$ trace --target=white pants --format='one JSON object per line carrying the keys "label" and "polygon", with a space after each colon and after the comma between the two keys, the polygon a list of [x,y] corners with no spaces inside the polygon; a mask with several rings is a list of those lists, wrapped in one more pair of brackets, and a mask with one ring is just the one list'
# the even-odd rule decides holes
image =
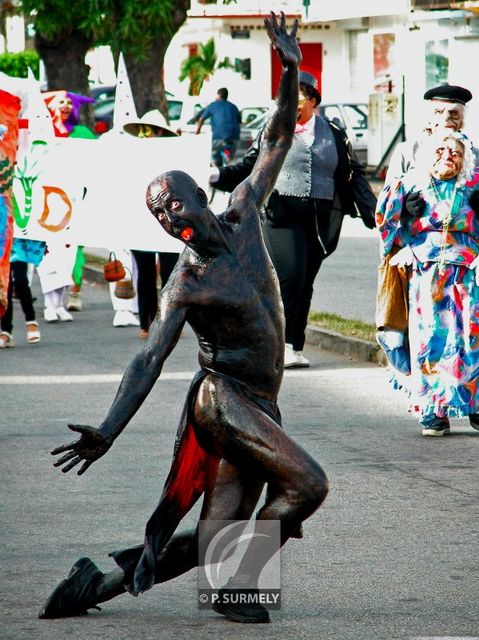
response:
{"label": "white pants", "polygon": [[64,298],[68,287],[60,287],[60,288],[44,293],[44,302],[45,308],[53,308],[55,309],[64,306]]}

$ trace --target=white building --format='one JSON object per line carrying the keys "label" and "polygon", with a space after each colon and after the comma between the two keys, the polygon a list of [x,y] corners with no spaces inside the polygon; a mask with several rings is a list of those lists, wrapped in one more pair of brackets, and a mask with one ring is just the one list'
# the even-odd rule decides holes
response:
{"label": "white building", "polygon": [[248,80],[232,70],[219,70],[204,87],[201,96],[204,102],[213,99],[217,88],[223,85],[229,87],[231,99],[241,106],[268,104],[275,90],[279,70],[263,25],[263,20],[272,8],[277,12],[283,10],[290,25],[295,17],[300,20],[299,36],[303,54],[303,66],[316,74],[324,102],[350,101],[356,102],[370,101],[370,164],[377,163],[404,120],[406,136],[413,136],[422,128],[425,118],[424,91],[433,86],[447,82],[468,87],[475,97],[468,107],[467,124],[471,137],[479,137],[479,75],[472,70],[479,55],[479,1],[405,0],[305,0],[285,0],[273,2],[261,0],[240,0],[225,6],[222,1],[192,0],[188,20],[172,41],[165,60],[165,82],[170,91],[181,93],[187,92],[187,82],[179,84],[178,77],[181,63],[194,43],[204,43],[213,36],[216,44],[218,57],[250,61],[251,76]]}
{"label": "white building", "polygon": [[[187,94],[188,80],[180,83],[178,79],[182,62],[198,44],[214,38],[219,61],[227,57],[249,74],[224,69],[218,70],[204,86],[200,97],[203,104],[212,101],[219,86],[228,86],[231,100],[241,107],[268,105],[274,95],[280,71],[276,55],[272,51],[263,23],[272,8],[277,13],[284,11],[289,25],[297,17],[300,22],[298,34],[303,52],[302,66],[317,76],[324,102],[369,102],[369,164],[377,164],[404,121],[405,136],[415,136],[425,121],[426,106],[422,99],[425,89],[447,82],[468,87],[475,97],[468,106],[467,130],[479,147],[479,77],[474,68],[479,55],[479,0],[254,0],[238,0],[230,4],[223,4],[223,0],[192,0],[187,21],[173,39],[165,58],[165,85],[169,91],[179,95]],[[109,84],[115,76],[111,57],[100,48],[90,54],[88,63],[95,69],[94,80]],[[10,46],[0,41],[0,49],[19,50],[19,23],[11,21],[8,27]]]}

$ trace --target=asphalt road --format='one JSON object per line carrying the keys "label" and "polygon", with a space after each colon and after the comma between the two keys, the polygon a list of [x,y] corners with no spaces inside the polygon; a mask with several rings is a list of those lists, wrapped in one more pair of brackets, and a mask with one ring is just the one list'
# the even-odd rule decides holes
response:
{"label": "asphalt road", "polygon": [[[73,323],[42,325],[42,343],[28,346],[24,339],[20,309],[15,309],[17,348],[0,351],[0,478],[3,489],[1,530],[2,552],[0,634],[1,640],[198,639],[353,640],[479,637],[477,590],[479,575],[478,535],[479,437],[463,420],[454,422],[451,436],[439,439],[423,439],[415,419],[407,412],[404,398],[389,388],[386,370],[372,365],[361,366],[332,353],[307,348],[311,369],[286,373],[280,398],[285,430],[323,464],[331,483],[331,491],[322,508],[304,525],[304,539],[290,541],[281,552],[283,610],[272,613],[272,623],[261,627],[236,625],[211,612],[197,610],[195,571],[135,598],[125,594],[82,618],[47,621],[37,620],[37,612],[44,599],[80,556],[91,556],[104,571],[114,567],[109,551],[142,542],[144,524],[155,506],[170,463],[174,435],[185,394],[196,366],[195,338],[187,328],[151,394],[110,452],[81,477],[63,474],[53,467],[49,450],[72,439],[66,427],[67,422],[98,425],[114,397],[123,369],[141,345],[136,328],[112,328],[112,309],[104,288],[84,285],[85,311],[75,315]],[[185,519],[184,527],[193,524],[199,513],[196,507]]]}
{"label": "asphalt road", "polygon": [[361,320],[368,323],[374,323],[374,319],[377,279],[377,269],[379,261],[379,238],[376,231],[367,229],[359,219],[353,219],[345,217],[339,242],[336,251],[324,260],[315,281],[311,310],[333,313],[345,318]]}

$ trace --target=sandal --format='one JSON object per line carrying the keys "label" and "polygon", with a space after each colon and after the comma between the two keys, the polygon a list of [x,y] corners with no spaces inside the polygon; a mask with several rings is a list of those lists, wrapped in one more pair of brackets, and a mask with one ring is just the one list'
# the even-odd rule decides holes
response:
{"label": "sandal", "polygon": [[40,334],[38,322],[34,321],[26,322],[27,342],[30,343],[39,343],[41,336]]}
{"label": "sandal", "polygon": [[10,348],[15,346],[15,343],[12,334],[8,332],[4,331],[3,330],[0,334],[0,347],[1,349],[6,348]]}

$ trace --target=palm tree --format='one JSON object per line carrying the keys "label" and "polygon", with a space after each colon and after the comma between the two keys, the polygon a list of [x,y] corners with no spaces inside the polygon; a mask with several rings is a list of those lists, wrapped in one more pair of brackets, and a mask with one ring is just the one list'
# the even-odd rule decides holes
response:
{"label": "palm tree", "polygon": [[182,81],[188,78],[190,83],[188,91],[189,95],[199,95],[205,80],[208,80],[215,71],[217,67],[217,58],[214,40],[212,37],[204,44],[199,43],[197,54],[189,57],[184,60],[181,66],[179,79]]}

